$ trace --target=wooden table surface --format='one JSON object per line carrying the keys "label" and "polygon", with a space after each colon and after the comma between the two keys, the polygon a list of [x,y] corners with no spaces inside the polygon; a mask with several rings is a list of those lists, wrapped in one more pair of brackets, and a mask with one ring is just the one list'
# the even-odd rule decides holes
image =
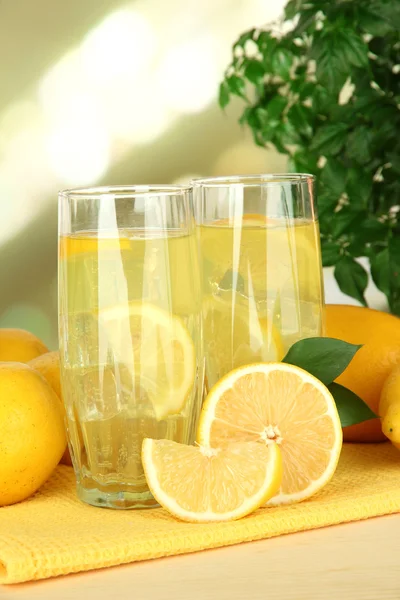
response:
{"label": "wooden table surface", "polygon": [[144,562],[32,583],[0,587],[0,600],[257,600],[400,600],[400,515],[384,517],[261,541],[187,555]]}

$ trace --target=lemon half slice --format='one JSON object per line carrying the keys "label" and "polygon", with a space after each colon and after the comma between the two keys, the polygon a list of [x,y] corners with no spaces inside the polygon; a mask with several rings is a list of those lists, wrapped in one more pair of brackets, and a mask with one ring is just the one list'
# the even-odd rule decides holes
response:
{"label": "lemon half slice", "polygon": [[264,445],[276,444],[281,448],[283,464],[283,477],[280,492],[269,502],[275,505],[304,500],[319,491],[332,478],[337,465],[342,445],[342,431],[339,417],[334,400],[328,389],[317,379],[302,369],[288,364],[278,363],[252,365],[236,369],[227,375],[212,388],[204,404],[200,418],[197,437],[199,444],[211,447],[221,447],[235,442],[256,441]]}
{"label": "lemon half slice", "polygon": [[195,348],[188,329],[180,318],[154,305],[147,303],[133,302],[99,311],[99,329],[104,332],[108,346],[112,349],[116,361],[130,368],[136,388],[140,387],[141,393],[145,393],[153,406],[156,419],[161,420],[171,415],[181,412],[192,389],[196,371],[196,361]]}

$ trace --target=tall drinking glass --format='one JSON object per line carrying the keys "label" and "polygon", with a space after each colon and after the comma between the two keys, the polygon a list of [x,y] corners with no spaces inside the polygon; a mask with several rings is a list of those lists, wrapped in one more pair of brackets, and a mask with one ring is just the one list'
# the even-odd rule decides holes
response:
{"label": "tall drinking glass", "polygon": [[323,334],[323,290],[319,230],[314,197],[314,180],[311,175],[299,174],[261,175],[194,180],[194,195],[201,251],[204,295],[203,306],[204,345],[207,385],[212,386],[225,374],[234,368],[251,363],[280,360],[293,343],[302,338],[317,336]]}
{"label": "tall drinking glass", "polygon": [[73,190],[59,193],[59,323],[62,387],[66,410],[70,449],[77,480],[78,496],[91,505],[119,508],[147,507],[156,504],[147,487],[141,461],[141,446],[144,438],[166,438],[184,443],[193,443],[202,395],[203,373],[201,322],[201,286],[191,189],[187,187],[138,186]]}

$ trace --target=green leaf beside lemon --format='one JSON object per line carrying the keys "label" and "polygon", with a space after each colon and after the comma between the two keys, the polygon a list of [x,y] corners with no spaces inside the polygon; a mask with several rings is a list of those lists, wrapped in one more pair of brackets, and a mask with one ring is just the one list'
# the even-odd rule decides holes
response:
{"label": "green leaf beside lemon", "polygon": [[334,381],[347,367],[361,346],[348,343],[339,339],[329,338],[308,338],[299,341],[292,346],[284,358],[283,362],[297,366],[307,371],[316,377],[327,386],[335,401],[343,428],[354,424],[378,417],[357,394]]}

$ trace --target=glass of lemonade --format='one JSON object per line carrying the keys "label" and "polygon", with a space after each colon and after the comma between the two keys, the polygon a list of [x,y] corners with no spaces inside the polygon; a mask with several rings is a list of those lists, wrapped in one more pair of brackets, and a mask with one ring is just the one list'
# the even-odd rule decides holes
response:
{"label": "glass of lemonade", "polygon": [[314,176],[303,174],[284,174],[280,175],[260,175],[194,180],[194,196],[201,252],[203,288],[203,329],[207,387],[214,385],[220,378],[232,369],[251,363],[281,360],[291,345],[299,339],[323,335],[323,288],[319,230],[314,199]]}
{"label": "glass of lemonade", "polygon": [[178,186],[138,186],[84,189],[61,192],[59,198],[59,324],[62,385],[71,454],[76,475],[78,496],[91,505],[115,508],[151,507],[155,505],[146,483],[141,461],[141,448],[144,437],[171,439],[183,443],[193,443],[201,403],[204,375],[203,370],[201,322],[201,281],[198,257],[198,243],[194,220],[191,188]]}

